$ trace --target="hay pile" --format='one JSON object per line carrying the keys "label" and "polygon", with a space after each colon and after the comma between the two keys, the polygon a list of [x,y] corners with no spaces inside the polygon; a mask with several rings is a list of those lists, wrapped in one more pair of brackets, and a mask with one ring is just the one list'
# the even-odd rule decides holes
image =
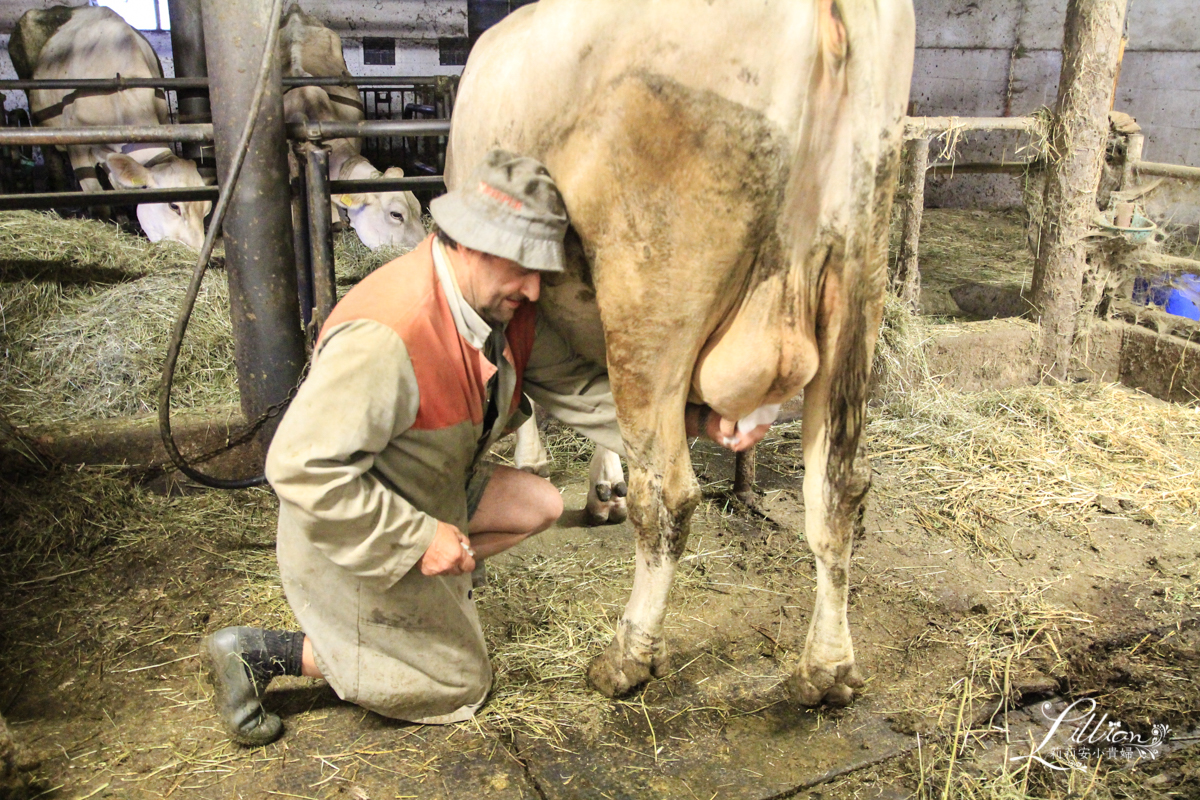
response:
{"label": "hay pile", "polygon": [[886,404],[868,430],[868,445],[877,466],[893,467],[907,492],[899,500],[913,509],[924,528],[948,531],[990,554],[1009,551],[1005,531],[1051,519],[1070,534],[1087,535],[1084,523],[1094,507],[1117,508],[1132,518],[1164,524],[1190,524],[1200,509],[1200,410],[1164,403],[1116,385],[1081,384],[1072,386],[1040,386],[974,394],[944,392],[930,386],[911,394],[896,410]]}
{"label": "hay pile", "polygon": [[491,568],[491,584],[480,591],[480,603],[489,624],[485,631],[496,677],[489,701],[481,712],[480,721],[506,731],[520,730],[523,735],[553,742],[560,740],[564,729],[576,728],[612,703],[586,685],[585,674],[589,661],[609,643],[615,631],[596,600],[597,590],[629,586],[633,567],[627,560],[585,561],[566,555],[554,558],[530,557],[504,569]]}
{"label": "hay pile", "polygon": [[363,244],[353,230],[347,226],[333,235],[334,247],[335,271],[339,299],[351,287],[380,266],[402,255],[407,251],[387,246],[373,252]]}
{"label": "hay pile", "polygon": [[[195,255],[177,243],[152,243],[95,220],[65,220],[51,214],[11,212],[0,215],[0,340],[5,352],[0,367],[0,401],[12,423],[30,425],[114,417],[153,412],[168,339],[189,281]],[[206,277],[183,348],[173,396],[177,407],[192,408],[237,403],[227,284],[223,271],[212,269]]]}
{"label": "hay pile", "polygon": [[914,510],[923,528],[949,531],[989,554],[1009,551],[1007,537],[1017,528],[1050,519],[1071,534],[1086,535],[1085,518],[1098,506],[1118,510],[1134,519],[1163,524],[1191,524],[1200,508],[1200,408],[1169,404],[1118,385],[1085,384],[1028,386],[973,394],[946,390],[930,379],[921,348],[930,335],[930,323],[905,314],[902,305],[889,297],[875,359],[877,386],[865,439],[875,467],[894,469],[906,493],[893,499]]}
{"label": "hay pile", "polygon": [[[173,242],[151,243],[108,223],[26,211],[0,213],[0,343],[5,357],[0,362],[0,403],[12,424],[39,425],[151,413],[157,410],[157,394],[168,341],[194,266],[195,252]],[[209,268],[184,341],[172,393],[174,408],[193,409],[236,404],[238,399],[227,281],[221,268]],[[393,249],[369,251],[349,228],[335,237],[335,263],[340,294],[379,266],[403,253]]]}

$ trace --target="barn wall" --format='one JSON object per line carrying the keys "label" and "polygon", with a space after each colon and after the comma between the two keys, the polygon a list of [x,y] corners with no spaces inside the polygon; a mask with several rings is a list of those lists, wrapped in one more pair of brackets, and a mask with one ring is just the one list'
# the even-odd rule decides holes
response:
{"label": "barn wall", "polygon": [[[917,22],[917,49],[912,92],[915,113],[925,115],[995,116],[1027,114],[1055,102],[1066,0],[914,0]],[[1144,159],[1200,167],[1200,18],[1193,0],[1129,0],[1128,43],[1117,88],[1115,108],[1135,116],[1146,135]],[[932,178],[925,194],[931,206],[999,207],[1020,205],[1021,179],[1004,176],[964,176]],[[1017,159],[1025,137],[1008,134],[975,134],[958,148],[960,161]],[[1200,220],[1200,197],[1188,190],[1175,192],[1168,211],[1174,219],[1191,225]]]}

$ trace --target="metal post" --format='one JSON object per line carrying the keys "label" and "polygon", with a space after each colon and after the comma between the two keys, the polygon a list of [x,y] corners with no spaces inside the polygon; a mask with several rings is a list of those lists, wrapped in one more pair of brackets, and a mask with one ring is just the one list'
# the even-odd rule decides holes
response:
{"label": "metal post", "polygon": [[[201,0],[168,0],[168,7],[171,20],[171,37],[175,77],[207,78],[207,67],[201,7]],[[207,89],[177,89],[178,121],[183,124],[196,123],[211,123],[212,117]],[[203,175],[208,171],[215,179],[214,151],[212,147],[199,144],[183,144],[182,156],[194,160]]]}
{"label": "metal post", "polygon": [[311,274],[313,298],[313,327],[318,334],[336,302],[336,280],[334,270],[334,258],[331,235],[331,211],[329,181],[329,148],[316,146],[309,148],[305,162],[305,178],[307,193],[308,219],[308,234],[311,256]]}
{"label": "metal post", "polygon": [[[312,261],[309,237],[308,204],[305,171],[302,167],[292,179],[291,195],[294,248],[301,320],[309,343],[314,342],[315,336],[311,326],[313,310]],[[307,149],[312,146],[308,143],[293,144],[294,163],[305,165]]]}
{"label": "metal post", "polygon": [[[298,305],[279,65],[274,64],[252,139],[223,227],[241,405],[247,420],[255,420],[272,406],[284,402],[299,378],[306,358]],[[210,82],[218,173],[222,184],[226,181],[252,99],[270,23],[270,3],[265,0],[244,0],[235,4],[222,0],[202,0],[206,57],[216,68]],[[273,435],[274,425],[264,426],[265,441]]]}

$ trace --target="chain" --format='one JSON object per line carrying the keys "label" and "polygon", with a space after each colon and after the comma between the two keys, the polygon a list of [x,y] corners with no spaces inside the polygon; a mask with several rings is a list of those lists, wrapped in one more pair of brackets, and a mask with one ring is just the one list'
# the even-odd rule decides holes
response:
{"label": "chain", "polygon": [[226,441],[221,445],[192,457],[191,463],[196,464],[204,463],[252,439],[269,420],[281,415],[291,403],[307,376],[311,361],[306,361],[297,380],[282,400],[269,406],[264,412],[235,435],[227,436]]}

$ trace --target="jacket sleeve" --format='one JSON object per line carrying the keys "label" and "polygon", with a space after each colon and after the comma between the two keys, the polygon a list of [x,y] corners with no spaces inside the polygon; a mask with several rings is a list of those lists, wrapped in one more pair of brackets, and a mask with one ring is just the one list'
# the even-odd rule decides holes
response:
{"label": "jacket sleeve", "polygon": [[625,453],[608,376],[604,368],[577,354],[566,341],[539,313],[532,352],[524,373],[523,388],[526,394],[555,417],[598,444],[623,456]]}
{"label": "jacket sleeve", "polygon": [[400,337],[388,327],[372,320],[356,320],[334,328],[323,337],[309,374],[280,423],[270,447],[266,463],[266,476],[280,498],[281,510],[293,528],[334,563],[357,576],[382,578],[390,585],[406,574],[426,551],[436,530],[437,519],[413,507],[372,469],[375,459],[394,438],[410,428],[416,417],[419,404],[418,387],[406,347]]}

